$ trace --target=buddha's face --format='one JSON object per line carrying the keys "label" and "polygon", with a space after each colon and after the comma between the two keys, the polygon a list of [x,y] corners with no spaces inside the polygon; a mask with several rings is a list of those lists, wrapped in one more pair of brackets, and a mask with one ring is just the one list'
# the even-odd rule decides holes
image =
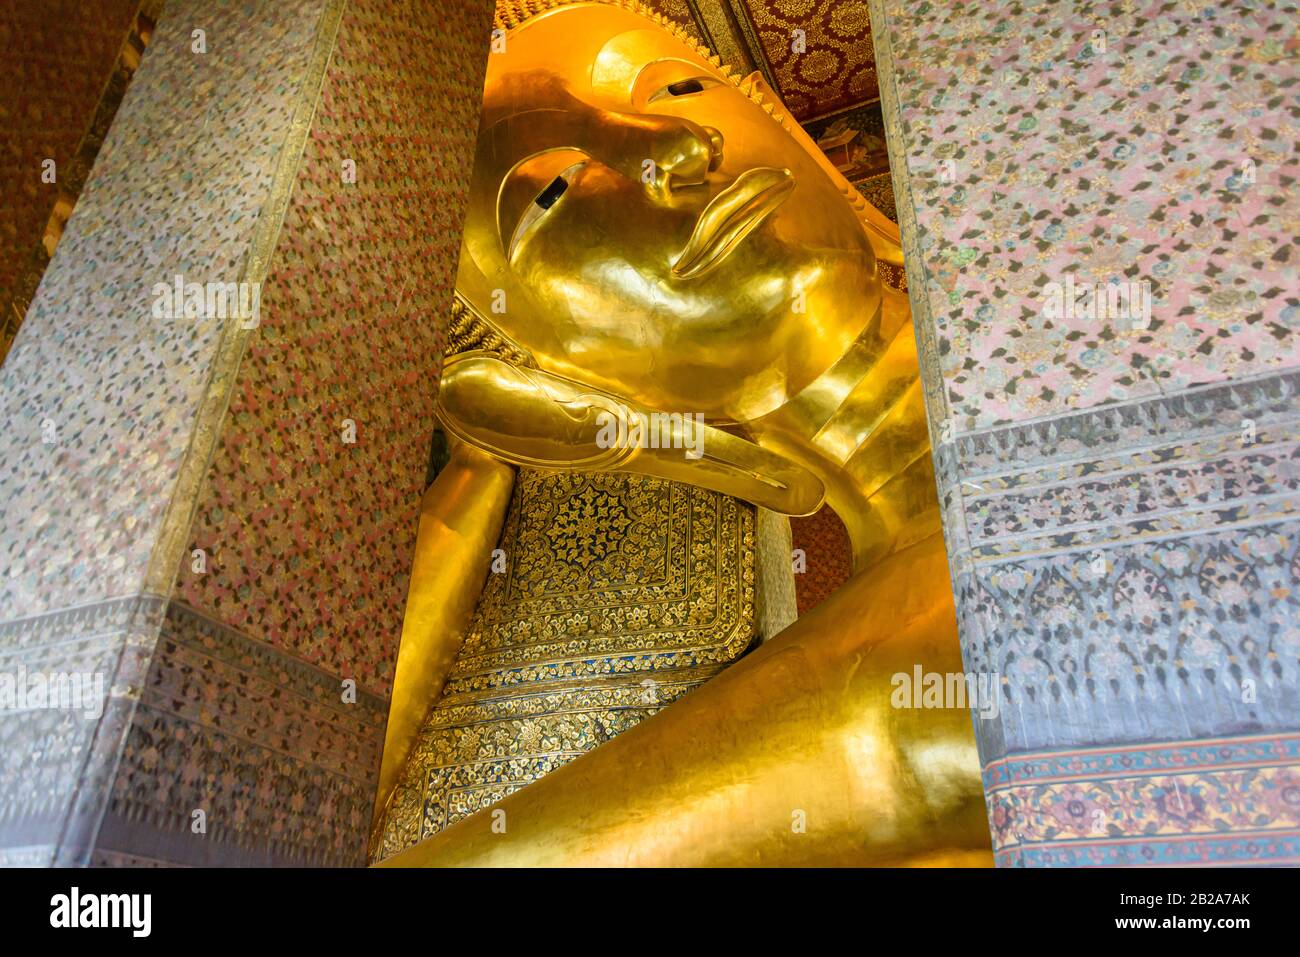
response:
{"label": "buddha's face", "polygon": [[478,309],[533,353],[541,367],[659,408],[743,421],[770,411],[810,383],[843,354],[871,316],[880,296],[874,256],[855,213],[811,155],[756,103],[677,37],[630,11],[594,3],[552,10],[508,34],[505,53],[490,54],[482,122],[457,287]]}

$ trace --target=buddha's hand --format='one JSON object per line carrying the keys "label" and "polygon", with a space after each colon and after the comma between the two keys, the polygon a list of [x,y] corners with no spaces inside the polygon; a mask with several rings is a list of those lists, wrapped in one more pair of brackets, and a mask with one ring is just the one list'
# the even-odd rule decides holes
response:
{"label": "buddha's hand", "polygon": [[702,422],[702,416],[649,410],[601,390],[536,369],[516,367],[485,352],[468,352],[450,358],[445,365],[438,400],[438,416],[450,434],[506,462],[522,466],[566,470],[627,472],[678,481],[731,495],[783,514],[806,515],[818,510],[825,495],[822,483],[812,473],[788,459]]}

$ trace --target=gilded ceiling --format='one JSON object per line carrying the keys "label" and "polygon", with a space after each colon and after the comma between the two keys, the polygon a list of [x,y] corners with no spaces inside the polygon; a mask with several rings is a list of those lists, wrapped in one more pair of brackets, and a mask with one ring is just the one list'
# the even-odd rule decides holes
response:
{"label": "gilded ceiling", "polygon": [[692,30],[725,60],[741,70],[759,69],[778,92],[796,118],[804,122],[844,112],[878,100],[879,95],[868,9],[866,0],[656,0],[658,8]]}

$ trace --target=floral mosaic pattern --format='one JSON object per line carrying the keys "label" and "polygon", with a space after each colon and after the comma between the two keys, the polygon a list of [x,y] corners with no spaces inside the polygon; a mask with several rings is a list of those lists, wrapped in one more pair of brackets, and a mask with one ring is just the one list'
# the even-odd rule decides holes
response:
{"label": "floral mosaic pattern", "polygon": [[[792,113],[800,119],[828,114],[876,98],[878,93],[872,46],[870,13],[864,0],[741,0],[733,5],[757,36],[759,47],[770,64],[779,92]],[[795,50],[796,30],[802,30],[803,50]]]}
{"label": "floral mosaic pattern", "polygon": [[[250,711],[212,731],[191,728],[188,738],[201,756],[183,769],[229,768],[208,783],[227,823],[232,861],[261,861],[270,838],[277,862],[357,864],[364,860],[390,688],[433,429],[433,403],[451,293],[491,19],[491,4],[429,4],[412,0],[348,0],[263,300],[264,323],[243,361],[234,397],[199,503],[189,543],[212,557],[205,575],[194,575],[190,560],[181,560],[177,597],[268,650],[256,671],[269,697],[291,708],[288,720]],[[143,754],[170,722],[150,710],[133,738]],[[342,677],[355,679],[362,693],[356,707],[336,706]],[[232,710],[225,689],[206,692],[205,706]],[[180,802],[170,791],[155,802],[161,816]],[[355,423],[355,443],[344,443],[344,420]],[[311,676],[305,691],[284,677]],[[343,177],[347,160],[355,162],[355,183]]]}
{"label": "floral mosaic pattern", "polygon": [[89,605],[13,622],[0,623],[0,672],[82,673],[103,675],[109,693],[102,716],[87,715],[84,711],[57,709],[6,711],[0,723],[0,861],[27,866],[82,866],[89,857],[110,780],[111,767],[133,712],[133,677],[147,671],[149,654],[162,622],[164,601],[154,598],[134,598]]}
{"label": "floral mosaic pattern", "polygon": [[[262,303],[263,324],[242,362],[238,382],[179,569],[178,594],[184,601],[247,633],[384,694],[391,681],[431,441],[439,359],[452,293],[468,170],[475,139],[486,51],[475,39],[490,34],[490,5],[455,5],[454,12],[414,2],[351,0],[346,9]],[[204,548],[210,560],[203,575],[192,572],[191,548]],[[346,162],[355,163],[355,183],[344,180]],[[355,425],[355,442],[344,441],[348,421]]]}
{"label": "floral mosaic pattern", "polygon": [[847,533],[840,519],[830,508],[824,507],[812,516],[790,519],[793,547],[802,550],[807,567],[795,575],[796,594],[798,613],[800,617],[819,604],[848,579],[851,573],[851,555]]}
{"label": "floral mosaic pattern", "polygon": [[[0,398],[11,426],[0,439],[0,491],[7,504],[1,614],[0,656],[105,671],[115,690],[102,721],[59,725],[12,716],[0,724],[7,751],[40,768],[4,795],[0,843],[15,862],[362,863],[418,509],[427,464],[441,333],[449,305],[468,155],[475,133],[492,6],[372,0],[187,4],[171,1],[4,369]],[[152,283],[181,271],[232,282],[263,249],[250,238],[274,200],[288,201],[255,331],[237,374],[218,323],[160,322],[150,315]],[[181,815],[198,806],[216,815],[205,840],[192,839]],[[209,60],[191,53],[190,32],[197,21],[207,30]],[[131,599],[153,581],[165,594],[179,565],[177,594]],[[158,224],[145,238],[112,227],[119,221]],[[357,704],[340,706],[343,676],[359,683]],[[355,446],[338,442],[343,417],[358,427]],[[211,556],[203,576],[192,571],[195,546]],[[55,422],[58,442],[41,443],[44,419]],[[344,158],[356,161],[357,183],[344,183]],[[193,487],[176,479],[198,460]]]}
{"label": "floral mosaic pattern", "polygon": [[867,0],[652,0],[647,4],[683,26],[742,75],[758,68],[777,91],[792,115],[801,120],[820,118],[877,100],[879,93],[871,39],[871,24]]}
{"label": "floral mosaic pattern", "polygon": [[1300,478],[1294,465],[1300,446],[1295,374],[1192,389],[1176,398],[1065,416],[1030,425],[968,434],[942,446],[938,455],[948,544],[968,665],[1004,674],[1008,707],[997,727],[978,727],[985,761],[1031,748],[1291,728],[1300,709],[1300,659],[1295,622]]}
{"label": "floral mosaic pattern", "polygon": [[[237,279],[252,246],[253,223],[270,198],[281,149],[287,138],[313,51],[321,6],[315,2],[198,5],[174,0],[128,92],[0,375],[0,408],[9,427],[0,436],[0,499],[6,503],[4,536],[0,539],[0,649],[16,658],[58,660],[62,670],[101,670],[113,690],[102,717],[52,739],[47,726],[21,713],[0,719],[0,735],[22,760],[40,764],[45,790],[8,810],[12,818],[33,825],[8,831],[4,841],[51,837],[43,860],[82,865],[90,858],[116,763],[160,630],[159,596],[141,598],[182,464],[188,458],[218,347],[220,323],[154,319],[149,290],[164,277],[188,270],[220,281]],[[192,53],[190,33],[199,5],[212,45],[206,60]],[[194,156],[208,157],[205,175],[194,176]],[[159,224],[150,230],[116,228],[127,223]]]}
{"label": "floral mosaic pattern", "polygon": [[[354,703],[344,700],[339,679],[175,603],[170,604],[146,685],[122,750],[107,811],[96,840],[97,853],[127,853],[153,860],[205,865],[272,866],[356,866],[363,862],[388,701],[360,690]],[[191,828],[193,808],[204,809],[207,834],[195,835]]]}
{"label": "floral mosaic pattern", "polygon": [[[910,184],[916,261],[937,336],[945,414],[959,432],[1296,365],[1300,296],[1295,283],[1300,229],[1296,129],[1296,6],[1286,0],[1212,0],[957,4],[885,2],[894,89],[901,102],[894,161]],[[1154,300],[1149,328],[1133,329],[1110,319],[1051,319],[1044,315],[1044,286],[1069,277],[1080,283],[1148,281]]]}
{"label": "floral mosaic pattern", "polygon": [[[1299,420],[1295,403],[1295,117],[1295,4],[1287,2],[1004,2],[977,6],[873,0],[878,60],[939,490],[966,667],[1002,674],[1002,714],[975,724],[985,766],[1032,761],[1042,748],[1073,755],[1082,747],[1117,763],[1148,741],[1173,753],[1198,754],[1201,740],[1296,731],[1300,704],[1300,656],[1296,629]],[[1298,840],[1285,815],[1268,817],[1266,838],[1257,840],[1245,810],[1266,808],[1297,761],[1282,751],[1267,775],[1210,769],[1201,776],[1192,760],[1166,776],[1135,776],[1119,763],[1080,788],[1066,783],[1010,795],[986,780],[1000,863],[1032,866],[1294,860]],[[1151,323],[1052,316],[1044,310],[1046,286],[1068,278],[1077,283],[1150,282]],[[1111,810],[1101,835],[1062,837],[1067,824],[1105,796]],[[1191,786],[1191,818],[1169,803]]]}
{"label": "floral mosaic pattern", "polygon": [[[1107,818],[1107,831],[1064,847],[1040,810],[1056,800],[1056,791],[1019,792],[1021,799],[995,798],[997,768],[1031,766],[1035,750],[1110,743],[1116,751],[1093,753],[1087,772],[1108,761],[1106,781],[1138,769],[1130,743],[1164,740],[1179,758],[1156,766],[1178,773],[1215,757],[1196,740],[1236,734],[1295,730],[1300,709],[1300,550],[1298,477],[1293,464],[1300,444],[1296,375],[1291,373],[1192,389],[1173,397],[959,436],[937,452],[966,667],[1002,674],[1002,711],[997,720],[975,722],[996,826],[1021,837],[1000,862],[1032,866],[1294,860],[1297,837],[1272,830],[1258,841],[1242,818],[1219,813],[1210,832],[1160,810],[1168,788],[1153,779],[1103,785],[1131,811]],[[1195,776],[1176,785],[1216,794],[1214,807],[1235,808],[1266,784],[1253,776],[1215,773],[1210,784]],[[1275,763],[1295,770],[1295,754],[1285,750]],[[1148,824],[1162,820],[1157,837],[1147,835]],[[1080,807],[1076,793],[1060,806]]]}
{"label": "floral mosaic pattern", "polygon": [[[668,481],[631,478],[620,473],[542,473],[522,469],[502,539],[508,571],[489,576],[477,615],[443,690],[447,696],[575,678],[646,675],[683,668],[729,663],[745,650],[753,636],[755,603],[755,519],[753,507],[735,499]],[[584,533],[572,525],[570,515],[590,501],[603,503],[601,513],[593,518],[608,546],[598,561],[570,545],[573,537]]]}
{"label": "floral mosaic pattern", "polygon": [[[471,626],[439,700],[427,716],[380,825],[375,856],[388,857],[491,804],[639,723],[739,658],[757,635],[755,508],[736,499],[673,482],[614,473],[551,473],[521,468],[501,539],[507,569],[489,576]],[[595,552],[572,546],[589,539],[600,543]]]}
{"label": "floral mosaic pattern", "polygon": [[[0,583],[0,619],[5,620],[140,590],[203,396],[220,331],[220,323],[153,319],[150,291],[156,282],[185,271],[222,281],[236,281],[251,245],[252,222],[268,200],[277,160],[292,120],[320,16],[317,2],[205,6],[203,18],[213,45],[205,61],[190,51],[190,24],[198,15],[179,2],[163,22],[131,87],[1,373],[0,406],[10,427],[0,436],[0,496],[9,506],[0,557],[8,573]],[[109,228],[109,223],[171,223],[170,229],[144,235]],[[193,156],[211,157],[211,180],[188,174]],[[49,495],[53,475],[66,494]],[[216,41],[238,35],[241,49]],[[219,92],[210,81],[214,70],[224,78]]]}
{"label": "floral mosaic pattern", "polygon": [[968,668],[1001,674],[1004,703],[996,728],[976,722],[984,760],[1037,748],[1070,746],[1085,734],[1090,742],[1187,739],[1227,732],[1292,727],[1300,708],[1300,542],[1293,525],[1263,525],[1240,532],[1172,539],[1147,547],[1133,546],[985,566],[957,581],[959,618]]}
{"label": "floral mosaic pattern", "polygon": [[1104,752],[1091,751],[1025,756],[997,762],[985,771],[995,855],[1000,866],[1100,866],[1239,862],[1243,860],[1274,864],[1300,863],[1300,735],[1277,738],[1256,737],[1215,740],[1185,745],[1158,745]]}

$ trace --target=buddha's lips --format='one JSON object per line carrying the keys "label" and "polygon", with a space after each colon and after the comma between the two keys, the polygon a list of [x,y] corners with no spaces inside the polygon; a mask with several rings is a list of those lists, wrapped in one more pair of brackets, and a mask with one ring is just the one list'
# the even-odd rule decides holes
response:
{"label": "buddha's lips", "polygon": [[674,276],[684,279],[696,278],[718,263],[751,232],[756,228],[788,197],[794,187],[793,174],[787,169],[757,167],[740,174],[731,185],[716,196],[702,212],[684,249],[672,269]]}

